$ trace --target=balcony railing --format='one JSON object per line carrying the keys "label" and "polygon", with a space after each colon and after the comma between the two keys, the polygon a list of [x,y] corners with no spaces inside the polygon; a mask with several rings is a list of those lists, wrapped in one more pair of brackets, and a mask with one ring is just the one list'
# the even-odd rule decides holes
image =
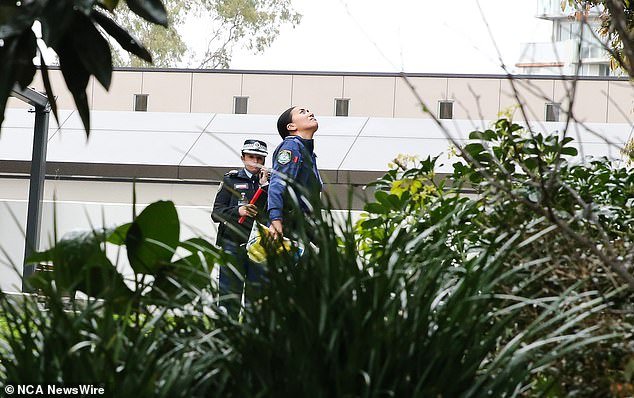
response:
{"label": "balcony railing", "polygon": [[575,43],[571,40],[555,42],[522,43],[521,48],[520,57],[517,64],[543,64],[566,63],[570,63],[575,57]]}
{"label": "balcony railing", "polygon": [[[537,17],[547,19],[568,17],[566,16],[574,15],[577,10],[574,6],[569,5],[567,2],[563,2],[560,0],[538,0],[537,5]],[[602,10],[602,6],[598,5],[590,8],[587,11],[589,15],[598,16]],[[564,7],[562,10],[562,4],[563,3]]]}

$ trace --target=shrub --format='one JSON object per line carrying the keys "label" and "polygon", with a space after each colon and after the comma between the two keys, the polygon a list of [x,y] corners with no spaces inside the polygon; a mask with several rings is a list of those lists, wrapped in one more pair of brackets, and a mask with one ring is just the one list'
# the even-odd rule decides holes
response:
{"label": "shrub", "polygon": [[[267,281],[261,288],[261,298],[246,308],[241,322],[223,315],[208,298],[216,294],[209,279],[212,266],[234,261],[219,249],[201,239],[179,242],[177,213],[170,202],[156,202],[129,223],[112,230],[80,233],[62,238],[52,249],[36,254],[32,261],[53,262],[53,272],[39,274],[29,283],[40,291],[43,309],[32,296],[17,300],[0,294],[7,325],[1,330],[1,378],[15,383],[101,383],[112,395],[169,396],[393,396],[440,397],[604,395],[629,389],[628,371],[622,372],[629,357],[629,318],[615,311],[629,310],[629,292],[623,288],[629,271],[622,273],[631,242],[632,178],[622,169],[613,169],[605,159],[573,166],[565,158],[576,153],[567,138],[530,134],[504,119],[488,131],[471,133],[472,142],[460,150],[462,158],[452,176],[443,179],[433,174],[438,157],[427,159],[412,167],[400,162],[376,183],[375,201],[367,204],[365,217],[356,225],[349,219],[336,223],[326,205],[312,195],[313,216],[298,221],[292,238],[304,242],[304,255],[267,250]],[[135,277],[126,282],[105,254],[105,243],[124,246]],[[464,196],[459,191],[468,187],[479,195]],[[88,298],[76,300],[74,291],[80,291]]]}

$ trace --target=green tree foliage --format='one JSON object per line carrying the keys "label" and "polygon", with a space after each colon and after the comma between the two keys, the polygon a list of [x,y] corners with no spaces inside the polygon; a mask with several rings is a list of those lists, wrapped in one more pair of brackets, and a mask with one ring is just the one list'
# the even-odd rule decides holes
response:
{"label": "green tree foliage", "polygon": [[[366,206],[366,215],[359,223],[360,249],[369,259],[384,255],[395,235],[404,230],[411,236],[427,235],[433,241],[450,239],[446,247],[458,263],[510,236],[517,236],[519,243],[503,257],[500,274],[505,276],[498,287],[510,298],[519,293],[540,302],[541,298],[558,296],[573,289],[580,297],[593,290],[613,299],[599,312],[583,315],[584,319],[576,327],[582,330],[589,328],[605,334],[618,333],[622,339],[602,342],[597,346],[573,352],[536,373],[527,387],[527,396],[610,396],[617,391],[632,391],[630,366],[634,357],[632,349],[632,259],[634,211],[634,176],[628,169],[615,167],[606,159],[592,159],[582,163],[569,161],[577,152],[568,137],[533,133],[502,118],[488,130],[471,132],[469,143],[457,149],[461,161],[454,164],[454,173],[441,180],[433,174],[437,158],[430,158],[413,165],[402,158],[397,160],[389,173],[374,184],[377,188],[376,201]],[[456,201],[474,210],[453,220],[455,226],[446,239],[446,231],[436,232],[436,226],[442,222],[444,203]],[[537,315],[534,306],[525,306],[506,331],[508,337],[521,334]],[[473,197],[456,196],[463,190],[475,192]]]}
{"label": "green tree foliage", "polygon": [[[42,55],[37,50],[37,38],[31,28],[36,21],[40,23],[42,32],[42,43],[56,52],[66,84],[72,94],[79,113],[87,133],[90,129],[89,109],[86,88],[90,77],[94,76],[104,88],[109,89],[112,73],[112,55],[106,36],[116,42],[125,50],[148,62],[152,62],[152,57],[145,47],[127,31],[112,19],[112,13],[118,12],[119,0],[31,0],[0,3],[0,126],[4,118],[4,112],[7,99],[16,83],[23,89],[33,80],[36,69],[33,59],[39,56],[44,84],[53,112],[57,115],[54,96],[49,79],[47,65]],[[168,26],[167,14],[162,0],[126,0],[127,7],[135,14],[153,24]]]}
{"label": "green tree foliage", "polygon": [[[145,43],[154,56],[153,65],[161,67],[173,67],[185,61],[200,68],[228,68],[234,46],[240,46],[256,52],[261,52],[277,38],[281,26],[288,23],[294,26],[300,22],[301,15],[294,11],[290,0],[198,0],[194,1],[176,0],[165,0],[165,5],[170,11],[168,28],[150,24],[132,12],[121,12],[117,14],[117,21]],[[197,52],[183,41],[181,34],[188,20],[195,18],[206,22],[199,34],[206,42],[205,49]],[[119,56],[115,58],[117,65],[148,66],[147,61],[133,57],[127,60]]]}
{"label": "green tree foliage", "polygon": [[181,27],[189,9],[188,2],[169,0],[164,0],[165,8],[169,10],[167,27],[150,23],[130,10],[125,4],[121,5],[118,11],[114,16],[115,21],[123,27],[147,47],[153,56],[151,62],[131,55],[122,50],[118,44],[110,42],[113,49],[113,66],[144,66],[153,65],[157,67],[164,67],[173,66],[176,62],[180,61],[186,52],[187,46],[176,31],[177,27]]}

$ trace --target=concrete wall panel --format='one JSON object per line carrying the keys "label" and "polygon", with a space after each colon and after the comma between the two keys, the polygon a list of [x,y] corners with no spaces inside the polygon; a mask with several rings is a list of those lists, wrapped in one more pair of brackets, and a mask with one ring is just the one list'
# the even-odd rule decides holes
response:
{"label": "concrete wall panel", "polygon": [[290,75],[271,75],[243,74],[242,91],[242,96],[248,96],[248,114],[279,114],[289,107],[291,102],[292,78]]}
{"label": "concrete wall panel", "polygon": [[395,77],[368,77],[344,76],[344,92],[343,97],[350,98],[349,111],[349,116],[359,116],[394,117],[394,101]]}
{"label": "concrete wall panel", "polygon": [[242,74],[221,74],[193,73],[192,99],[191,112],[205,112],[224,113],[228,114],[233,112],[233,100],[234,96],[240,96],[242,88]]}
{"label": "concrete wall panel", "polygon": [[[573,114],[576,120],[583,122],[588,122],[605,123],[607,119],[608,87],[607,82],[603,81],[576,81],[575,96]],[[570,106],[569,100],[574,81],[555,81],[555,100],[561,103],[564,111],[568,110]],[[566,117],[562,114],[562,118]]]}
{"label": "concrete wall panel", "polygon": [[[412,77],[408,79],[417,94],[433,114],[437,115],[438,101],[442,99],[448,99],[447,94],[447,78],[432,78]],[[395,97],[395,108],[394,117],[401,118],[430,118],[429,114],[423,111],[414,93],[405,80],[401,78],[397,78],[396,82]]]}
{"label": "concrete wall panel", "polygon": [[529,120],[545,121],[545,113],[546,103],[553,102],[553,80],[535,80],[517,79],[513,81],[517,93],[516,93],[510,80],[501,80],[499,113],[511,112],[514,120],[522,120],[523,116],[518,106],[523,105]]}
{"label": "concrete wall panel", "polygon": [[344,98],[343,89],[344,80],[343,76],[310,76],[294,75],[293,81],[292,105],[305,106],[309,108],[317,117],[322,116],[335,116],[335,98]]}
{"label": "concrete wall panel", "polygon": [[[113,74],[111,85],[107,92],[99,83],[95,84],[93,99],[93,109],[119,111],[134,111],[134,94],[141,94],[143,83],[143,73],[132,71],[121,71]],[[158,100],[158,97],[153,100]]]}
{"label": "concrete wall panel", "polygon": [[500,79],[474,79],[461,78],[459,79],[448,79],[448,98],[454,100],[453,111],[453,118],[470,120],[474,119],[491,120],[497,118],[499,106]]}
{"label": "concrete wall panel", "polygon": [[143,71],[143,80],[142,87],[143,93],[148,94],[148,111],[155,112],[191,112],[192,73],[156,72],[147,73]]}
{"label": "concrete wall panel", "polygon": [[608,108],[607,123],[634,123],[634,85],[632,82],[624,81],[609,81],[609,92],[610,98],[607,104]]}

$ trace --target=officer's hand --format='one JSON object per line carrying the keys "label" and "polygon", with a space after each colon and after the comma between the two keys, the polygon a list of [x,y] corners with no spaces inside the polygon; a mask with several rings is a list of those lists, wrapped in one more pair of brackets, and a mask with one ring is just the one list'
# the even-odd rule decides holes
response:
{"label": "officer's hand", "polygon": [[283,236],[283,230],[282,221],[280,220],[274,220],[269,227],[269,235],[274,239],[281,239]]}
{"label": "officer's hand", "polygon": [[247,204],[242,206],[238,209],[240,217],[241,216],[252,217],[256,216],[258,212],[257,207],[253,204]]}

